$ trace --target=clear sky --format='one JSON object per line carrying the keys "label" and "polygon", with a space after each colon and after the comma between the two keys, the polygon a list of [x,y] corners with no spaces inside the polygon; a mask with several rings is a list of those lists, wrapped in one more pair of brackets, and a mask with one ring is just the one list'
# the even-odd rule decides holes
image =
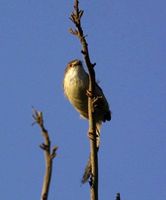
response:
{"label": "clear sky", "polygon": [[[62,83],[64,71],[67,62],[76,58],[83,59],[81,54],[79,40],[68,33],[68,29],[73,26],[70,20],[68,19],[73,5],[73,0],[63,1],[47,0],[0,0],[0,102],[0,133],[1,137],[0,154],[0,192],[2,200],[33,200],[40,199],[40,195],[44,171],[44,162],[43,153],[38,146],[43,141],[37,126],[31,127],[32,120],[31,111],[33,106],[44,112],[45,125],[49,131],[53,143],[59,146],[58,155],[54,161],[53,174],[49,199],[64,200],[68,199],[72,200],[77,199],[81,200],[89,199],[89,186],[80,184],[81,177],[89,154],[89,142],[87,136],[87,121],[81,120],[78,114],[67,101],[63,93]],[[166,189],[165,185],[166,175],[166,74],[166,28],[165,24],[166,14],[165,10],[166,4],[164,0],[146,0],[142,1],[132,0],[107,0],[103,1],[85,0],[80,1],[80,5],[84,10],[83,26],[89,45],[92,62],[96,62],[96,75],[109,101],[113,115],[112,121],[104,124],[102,130],[99,157],[100,174],[99,193],[100,199],[115,199],[115,193],[120,192],[123,200],[147,200],[166,199]]]}

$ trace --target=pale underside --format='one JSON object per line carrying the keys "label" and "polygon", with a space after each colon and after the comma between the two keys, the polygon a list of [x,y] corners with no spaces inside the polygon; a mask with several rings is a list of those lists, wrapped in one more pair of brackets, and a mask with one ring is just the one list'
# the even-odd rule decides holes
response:
{"label": "pale underside", "polygon": [[[64,90],[65,94],[69,100],[70,102],[80,114],[82,118],[88,118],[88,98],[87,93],[86,95],[89,85],[89,79],[88,75],[84,70],[82,67],[81,70],[76,67],[70,69],[65,77],[64,82]],[[96,108],[96,115],[95,113],[97,123],[102,123],[100,122],[105,121],[104,118],[104,113],[109,111],[109,107],[106,99],[100,87],[96,84],[95,91],[95,96],[97,97],[101,97],[101,98]]]}

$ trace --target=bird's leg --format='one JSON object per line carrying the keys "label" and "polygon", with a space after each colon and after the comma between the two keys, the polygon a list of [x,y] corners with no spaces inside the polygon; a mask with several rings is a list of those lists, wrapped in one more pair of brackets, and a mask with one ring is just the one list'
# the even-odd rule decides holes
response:
{"label": "bird's leg", "polygon": [[95,97],[94,97],[92,101],[94,108],[98,106],[99,105],[101,100],[103,97],[101,96],[97,96]]}
{"label": "bird's leg", "polygon": [[86,94],[88,97],[93,98],[93,96],[94,96],[90,90],[86,90]]}
{"label": "bird's leg", "polygon": [[[98,106],[99,102],[103,97],[101,96],[94,96],[91,91],[87,90],[86,93],[87,96],[91,98],[92,98],[92,99],[93,113],[95,110],[94,109]],[[99,134],[95,134],[95,135],[91,132],[88,132],[88,135],[89,139],[94,141],[95,140],[94,136],[95,137],[97,138],[95,139],[99,139],[97,137],[99,137],[100,135]],[[96,133],[100,132],[97,130],[97,126],[96,128]]]}
{"label": "bird's leg", "polygon": [[[95,136],[94,135],[92,132],[88,132],[87,136],[88,136],[89,139],[95,141],[95,138],[93,137],[96,137],[96,143],[98,144],[100,142],[98,142],[100,139],[100,134],[98,132],[97,130]],[[97,144],[97,146],[98,146],[98,145]]]}
{"label": "bird's leg", "polygon": [[95,139],[94,138],[94,134],[92,132],[88,132],[88,134],[87,134],[89,139],[94,141]]}
{"label": "bird's leg", "polygon": [[104,97],[100,96],[94,96],[91,91],[87,90],[86,93],[86,95],[91,98],[92,98],[92,103],[94,107],[96,107],[98,103],[99,101],[100,103],[100,100]]}

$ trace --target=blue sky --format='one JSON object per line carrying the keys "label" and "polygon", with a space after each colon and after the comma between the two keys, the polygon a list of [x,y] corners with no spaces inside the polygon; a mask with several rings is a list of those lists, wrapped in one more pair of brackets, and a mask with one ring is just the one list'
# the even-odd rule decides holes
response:
{"label": "blue sky", "polygon": [[[82,59],[79,41],[73,36],[68,33],[68,29],[73,26],[68,18],[73,6],[73,1],[15,0],[0,0],[0,83],[1,99],[0,130],[1,138],[0,157],[1,161],[0,170],[0,183],[1,199],[6,200],[39,199],[40,195],[44,171],[44,164],[43,153],[38,147],[42,140],[38,126],[32,127],[31,111],[33,106],[44,112],[45,124],[50,133],[52,143],[59,146],[58,155],[54,161],[53,175],[49,199],[89,199],[89,186],[80,184],[81,177],[89,154],[89,142],[87,138],[87,121],[82,120],[65,98],[63,92],[62,83],[64,71],[67,62],[75,58]],[[166,17],[165,8],[166,4],[164,0],[140,1],[133,0],[119,1],[112,0],[98,1],[79,1],[85,12],[82,23],[89,45],[90,54],[92,62],[96,62],[96,75],[109,101],[113,115],[111,122],[103,124],[99,157],[100,174],[99,193],[100,199],[114,199],[116,193],[120,192],[123,200],[153,200],[166,198],[165,182],[166,176],[166,163],[165,159],[166,151],[166,68],[166,41],[165,37],[166,33],[165,22]]]}

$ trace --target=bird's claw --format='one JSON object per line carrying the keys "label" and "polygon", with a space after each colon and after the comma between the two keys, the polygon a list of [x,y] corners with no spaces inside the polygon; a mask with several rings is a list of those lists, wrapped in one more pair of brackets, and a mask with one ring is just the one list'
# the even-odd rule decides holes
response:
{"label": "bird's claw", "polygon": [[96,137],[96,139],[100,136],[96,134],[95,133],[95,136],[93,132],[88,132],[88,136],[90,140],[95,140],[94,137]]}
{"label": "bird's claw", "polygon": [[93,98],[93,96],[94,96],[90,90],[86,90],[86,94],[88,97]]}
{"label": "bird's claw", "polygon": [[95,107],[96,107],[98,102],[104,97],[100,96],[94,96],[91,91],[87,90],[86,93],[86,95],[91,98],[92,98],[92,102],[94,106]]}
{"label": "bird's claw", "polygon": [[97,106],[99,101],[104,97],[101,96],[97,96],[93,98],[92,102],[95,108]]}

